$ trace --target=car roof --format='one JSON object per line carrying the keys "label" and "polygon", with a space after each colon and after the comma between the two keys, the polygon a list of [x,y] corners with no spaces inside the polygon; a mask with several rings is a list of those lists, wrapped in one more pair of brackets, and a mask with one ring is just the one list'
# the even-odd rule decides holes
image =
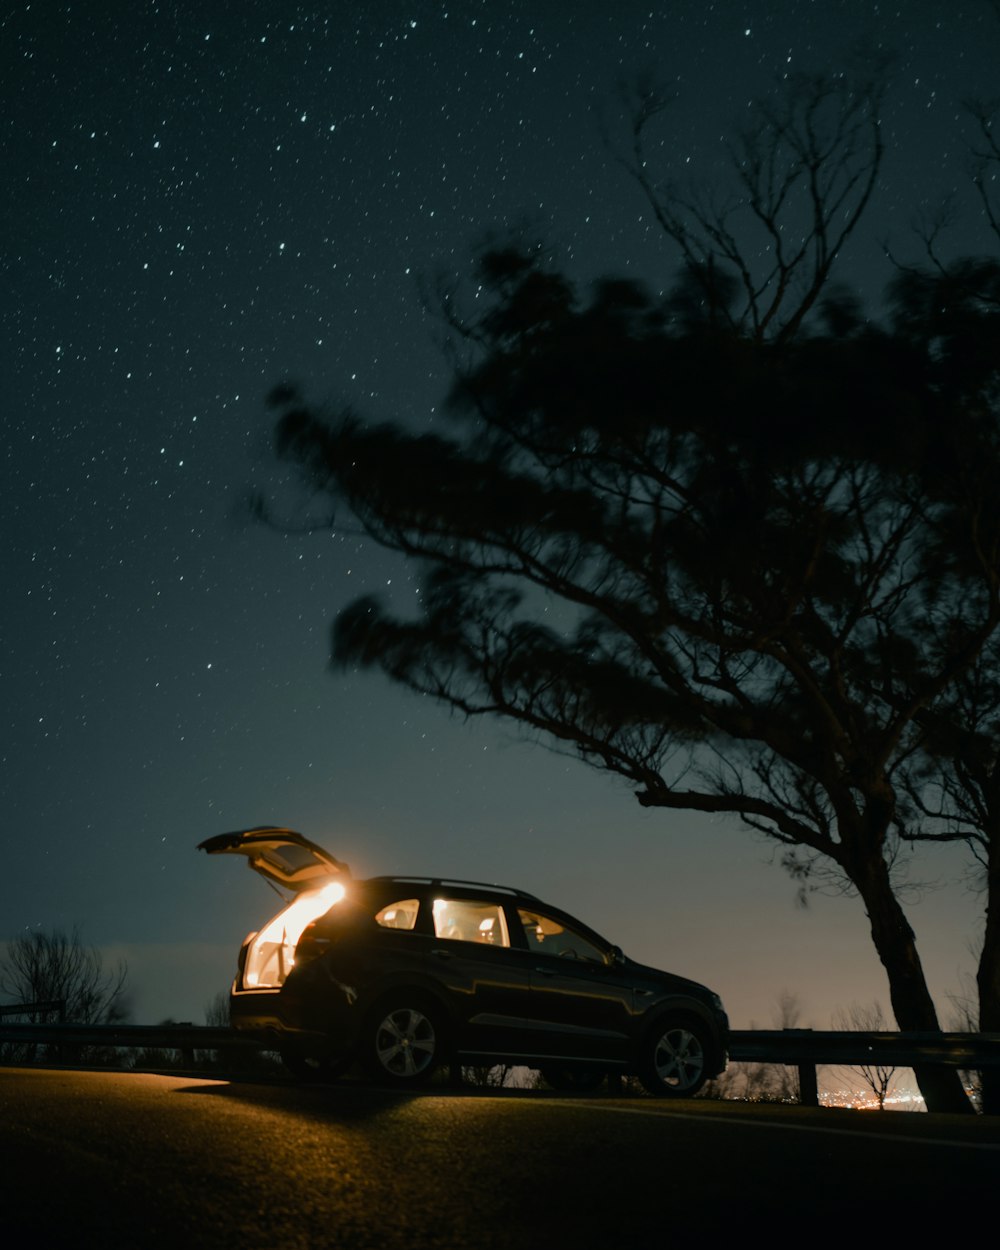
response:
{"label": "car roof", "polygon": [[526,891],[501,884],[437,876],[425,876],[392,874],[370,878],[365,884],[409,884],[425,886],[430,888],[443,887],[457,887],[470,890],[483,891],[526,900],[539,904],[543,903],[538,897]]}

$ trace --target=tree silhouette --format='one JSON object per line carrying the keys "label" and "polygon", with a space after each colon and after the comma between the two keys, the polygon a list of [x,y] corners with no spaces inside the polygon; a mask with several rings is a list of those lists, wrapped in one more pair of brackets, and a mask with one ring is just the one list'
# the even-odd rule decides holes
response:
{"label": "tree silhouette", "polygon": [[[995,640],[921,719],[921,748],[905,771],[905,788],[912,806],[912,816],[904,822],[905,836],[915,842],[964,842],[969,850],[973,869],[970,885],[984,899],[984,923],[977,963],[975,1005],[969,1004],[967,1025],[984,1032],[1000,1033],[1000,648]],[[984,1113],[1000,1115],[1000,1075],[985,1067],[979,1075],[979,1090]]]}
{"label": "tree silhouette", "polygon": [[[911,806],[900,816],[900,831],[907,841],[965,842],[971,854],[974,883],[984,900],[984,926],[977,967],[978,1028],[991,1032],[1000,1031],[1000,641],[994,635],[918,717],[917,748],[901,772],[902,785]],[[902,332],[934,358],[945,389],[981,395],[975,419],[985,459],[983,472],[991,475],[990,459],[996,457],[996,380],[1000,364],[1000,346],[994,325],[1000,309],[1000,264],[989,258],[967,259],[949,266],[935,265],[931,273],[904,273],[895,283],[895,296],[907,309],[901,320]],[[982,1106],[987,1113],[1000,1115],[1000,1082],[996,1074],[986,1070],[981,1074]],[[979,558],[992,559],[984,549]]]}
{"label": "tree silhouette", "polygon": [[[847,1008],[837,1008],[833,1022],[838,1030],[849,1032],[881,1033],[888,1029],[880,1003],[876,1001],[868,1005],[853,1003]],[[897,1069],[892,1065],[874,1061],[869,1064],[861,1064],[848,1069],[852,1072],[859,1075],[870,1089],[880,1111],[885,1110],[885,1103],[896,1082]]]}
{"label": "tree silhouette", "polygon": [[725,189],[693,179],[657,178],[650,151],[651,135],[669,112],[672,96],[648,77],[622,87],[628,123],[628,143],[617,150],[618,158],[640,188],[663,232],[675,243],[684,261],[688,299],[693,295],[712,320],[756,339],[793,337],[827,288],[836,260],[865,213],[876,186],[884,152],[880,116],[889,65],[883,57],[861,75],[794,74],[781,83],[779,92],[756,103],[728,148],[732,187]]}
{"label": "tree silhouette", "polygon": [[[899,277],[893,317],[884,329],[862,321],[854,299],[828,284],[838,243],[825,200],[804,228],[808,246],[780,253],[762,282],[748,276],[704,210],[705,248],[695,253],[678,226],[660,222],[681,244],[686,265],[677,289],[658,299],[636,283],[606,278],[582,293],[534,247],[495,247],[478,258],[476,314],[448,293],[443,312],[456,337],[456,375],[447,403],[456,425],[447,437],[313,409],[289,386],[276,391],[278,452],[299,464],[314,492],[353,512],[368,536],[422,565],[422,612],[400,620],[373,596],[354,601],[336,620],[333,648],[338,663],[371,666],[469,716],[505,717],[581,760],[627,779],[643,806],[732,814],[783,846],[783,863],[806,891],[827,881],[855,890],[863,901],[899,1028],[937,1031],[937,1015],[896,886],[899,863],[915,834],[912,786],[931,716],[943,716],[966,674],[992,652],[1000,619],[1000,457],[997,446],[994,308],[973,292],[990,290],[990,264]],[[810,164],[809,126],[794,109],[779,117],[781,136],[816,195],[832,196],[852,230],[856,219],[816,170],[841,170],[861,212],[880,153],[877,140],[859,166],[837,161],[867,134],[867,115],[849,114],[823,165]],[[929,1109],[971,1110],[954,1072],[929,1067],[915,1073]],[[780,233],[783,175],[763,150],[753,175],[775,188],[763,225]],[[804,96],[805,117],[829,99]]]}
{"label": "tree silhouette", "polygon": [[96,948],[86,946],[75,929],[68,934],[60,930],[39,930],[17,937],[8,943],[0,959],[0,990],[17,1002],[59,1001],[63,1004],[62,1019],[68,1022],[89,1024],[111,1022],[124,1018],[124,999],[127,968],[122,960],[111,971],[105,970],[101,955]]}

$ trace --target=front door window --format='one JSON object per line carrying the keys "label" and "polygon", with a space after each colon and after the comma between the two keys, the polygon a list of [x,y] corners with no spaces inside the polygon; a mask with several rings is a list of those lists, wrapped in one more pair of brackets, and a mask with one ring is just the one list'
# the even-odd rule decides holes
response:
{"label": "front door window", "polygon": [[605,952],[586,937],[552,917],[520,908],[518,914],[530,950],[546,955],[579,959],[602,964],[607,963]]}

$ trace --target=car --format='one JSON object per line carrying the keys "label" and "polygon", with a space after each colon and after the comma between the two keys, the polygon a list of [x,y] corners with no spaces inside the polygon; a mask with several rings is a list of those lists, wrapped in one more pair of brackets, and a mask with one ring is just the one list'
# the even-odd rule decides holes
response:
{"label": "car", "polygon": [[520,889],[440,877],[390,876],[354,880],[345,864],[299,833],[283,827],[263,826],[210,837],[199,847],[210,855],[239,854],[288,900],[279,912],[242,944],[230,998],[231,1024],[279,1052],[289,1068],[300,1077],[331,1078],[356,1063],[378,1082],[402,1088],[421,1086],[440,1065],[520,1065],[539,1070],[553,1088],[581,1092],[595,1088],[611,1073],[634,1074],[655,1097],[690,1097],[727,1066],[727,1019],[719,997],[700,983],[632,961],[616,946],[567,913]]}

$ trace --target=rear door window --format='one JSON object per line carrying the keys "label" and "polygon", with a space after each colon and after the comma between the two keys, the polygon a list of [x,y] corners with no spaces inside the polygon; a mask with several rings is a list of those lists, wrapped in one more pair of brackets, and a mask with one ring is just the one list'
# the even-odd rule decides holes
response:
{"label": "rear door window", "polygon": [[440,939],[470,942],[509,948],[510,940],[503,908],[496,903],[464,898],[460,899],[443,896],[434,899],[433,912],[435,936]]}

